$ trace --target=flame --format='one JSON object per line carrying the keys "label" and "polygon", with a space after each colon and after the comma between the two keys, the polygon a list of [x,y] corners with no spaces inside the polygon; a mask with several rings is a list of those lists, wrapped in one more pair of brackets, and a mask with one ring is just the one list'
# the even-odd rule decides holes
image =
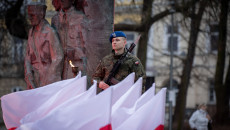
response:
{"label": "flame", "polygon": [[75,67],[72,63],[71,59],[70,61],[69,59],[69,65],[70,63],[71,67]]}

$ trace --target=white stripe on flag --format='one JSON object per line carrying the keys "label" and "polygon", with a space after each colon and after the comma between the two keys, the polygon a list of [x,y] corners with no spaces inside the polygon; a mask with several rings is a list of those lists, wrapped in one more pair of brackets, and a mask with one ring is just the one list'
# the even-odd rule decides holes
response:
{"label": "white stripe on flag", "polygon": [[61,105],[54,110],[50,112],[47,116],[41,119],[34,122],[21,125],[18,129],[19,130],[26,130],[24,129],[31,130],[63,130],[67,129],[72,130],[80,129],[85,130],[83,129],[92,130],[98,129],[111,123],[109,122],[110,118],[111,101],[112,91],[112,87],[110,87],[96,96],[87,100],[83,102],[77,102],[74,100],[68,101],[65,103]]}
{"label": "white stripe on flag", "polygon": [[153,84],[152,87],[151,87],[142,95],[141,96],[135,103],[131,108],[123,107],[119,107],[119,108],[115,110],[117,111],[113,110],[112,117],[112,128],[114,129],[121,125],[126,119],[127,119],[136,111],[142,106],[149,101],[150,101],[150,99],[154,97],[155,89],[155,84]]}
{"label": "white stripe on flag", "polygon": [[133,73],[129,74],[126,78],[117,84],[113,86],[110,87],[113,87],[113,94],[112,101],[112,105],[115,104],[118,99],[125,93],[126,93],[126,92],[134,83],[135,75],[134,71]]}
{"label": "white stripe on flag", "polygon": [[140,78],[139,78],[133,86],[123,95],[122,96],[112,107],[112,116],[113,114],[118,108],[122,107],[129,108],[133,106],[137,100],[141,95],[142,85],[142,80],[144,79]]}
{"label": "white stripe on flag", "polygon": [[22,91],[17,92],[8,94],[1,97],[1,105],[3,114],[3,118],[7,129],[13,128],[14,127],[18,127],[20,124],[19,120],[27,114],[35,110],[40,106],[54,94],[59,90],[71,83],[77,81],[80,76],[81,73],[79,73],[79,75],[74,78],[57,82],[41,87],[34,89]]}
{"label": "white stripe on flag", "polygon": [[22,118],[21,121],[22,124],[32,122],[41,118],[47,115],[50,111],[58,106],[71,98],[79,95],[86,91],[87,84],[87,80],[86,76],[83,77],[79,79],[75,81],[77,82],[72,82],[63,88],[58,91],[57,92],[57,93],[53,95],[44,103],[37,109],[30,113],[29,113]]}
{"label": "white stripe on flag", "polygon": [[156,96],[155,96],[149,101],[140,108],[134,113],[118,127],[114,130],[119,130],[130,129],[137,130],[141,129],[148,130],[152,130],[160,126],[164,125],[165,109],[165,108],[166,88],[162,88],[160,92],[158,92]]}

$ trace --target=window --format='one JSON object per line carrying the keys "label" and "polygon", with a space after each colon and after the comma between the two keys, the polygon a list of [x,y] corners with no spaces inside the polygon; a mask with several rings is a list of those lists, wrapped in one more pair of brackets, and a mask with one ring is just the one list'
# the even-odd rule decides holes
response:
{"label": "window", "polygon": [[209,102],[211,103],[215,103],[216,101],[216,97],[214,87],[214,80],[212,79],[210,79],[209,84]]}
{"label": "window", "polygon": [[219,34],[218,29],[218,24],[211,24],[210,27],[210,40],[209,38],[210,44],[210,49],[209,47],[210,52],[218,51],[217,50],[218,46],[217,46]]}
{"label": "window", "polygon": [[178,93],[179,89],[178,91],[178,82],[174,79],[173,78],[172,89],[170,89],[170,80],[168,80],[170,79],[166,80],[163,82],[163,86],[166,87],[167,87],[166,97],[166,101],[172,101],[172,105],[175,106],[176,104],[176,100]]}
{"label": "window", "polygon": [[[165,49],[167,53],[171,53],[169,52],[173,51],[173,53],[177,53],[178,51],[178,43],[179,39],[178,30],[178,26],[174,26],[173,29],[171,25],[169,25],[167,26],[166,35],[166,45]],[[171,47],[171,43],[172,45],[172,50]]]}
{"label": "window", "polygon": [[127,41],[133,41],[134,39],[134,34],[129,34],[125,35],[127,36]]}

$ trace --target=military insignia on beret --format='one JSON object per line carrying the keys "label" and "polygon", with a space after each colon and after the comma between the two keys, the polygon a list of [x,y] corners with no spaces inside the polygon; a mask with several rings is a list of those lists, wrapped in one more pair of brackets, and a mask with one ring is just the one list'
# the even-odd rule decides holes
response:
{"label": "military insignia on beret", "polygon": [[116,34],[114,33],[112,35],[114,39],[116,36]]}
{"label": "military insignia on beret", "polygon": [[140,63],[137,61],[136,60],[135,65],[138,65]]}

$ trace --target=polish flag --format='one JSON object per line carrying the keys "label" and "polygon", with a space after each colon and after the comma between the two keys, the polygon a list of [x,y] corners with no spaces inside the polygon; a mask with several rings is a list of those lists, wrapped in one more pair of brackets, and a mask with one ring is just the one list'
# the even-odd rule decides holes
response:
{"label": "polish flag", "polygon": [[141,96],[141,97],[137,99],[137,100],[133,106],[129,108],[130,107],[126,107],[122,106],[116,109],[117,110],[113,109],[112,110],[112,116],[111,114],[112,122],[112,128],[114,129],[118,127],[119,126],[134,113],[141,107],[153,98],[155,94],[155,83],[142,95]]}
{"label": "polish flag", "polygon": [[122,107],[129,108],[133,106],[137,100],[141,95],[142,85],[142,80],[144,79],[140,78],[139,78],[133,86],[123,95],[122,96],[112,107],[112,116],[114,112],[118,109]]}
{"label": "polish flag", "polygon": [[133,108],[134,108],[135,112],[137,110],[146,103],[152,98],[155,96],[155,83],[153,83],[151,87],[138,99]]}
{"label": "polish flag", "polygon": [[64,103],[50,112],[48,115],[41,119],[34,122],[23,124],[17,129],[19,130],[26,130],[24,129],[31,130],[81,130],[95,130],[100,129],[105,130],[109,130],[111,127],[110,121],[111,109],[112,87],[110,87],[102,92],[98,94],[98,95],[83,102],[78,102],[74,100],[69,100]]}
{"label": "polish flag", "polygon": [[113,87],[113,94],[112,101],[112,105],[114,105],[121,96],[125,94],[134,83],[135,75],[134,71],[133,73],[129,74],[126,78],[117,84],[110,87]]}
{"label": "polish flag", "polygon": [[17,92],[8,94],[1,97],[1,105],[3,114],[3,118],[7,129],[12,129],[17,128],[20,124],[20,120],[27,114],[35,110],[48,100],[51,96],[55,94],[60,90],[66,86],[73,83],[73,84],[81,77],[81,73],[80,73],[74,78],[57,82],[41,87],[34,89],[22,91]]}
{"label": "polish flag", "polygon": [[165,107],[166,92],[166,88],[162,88],[160,92],[158,92],[156,96],[154,96],[146,103],[135,112],[126,120],[119,126],[113,130],[122,130],[126,129],[139,130],[143,129],[144,130],[163,130],[164,128]]}
{"label": "polish flag", "polygon": [[[86,91],[87,85],[87,79],[85,75],[84,77],[83,77],[79,79],[74,82],[71,83],[67,86],[60,90],[49,98],[49,99],[40,106],[35,110],[34,111],[29,113],[22,118],[20,122],[23,124],[35,121],[45,116],[51,111],[55,108],[57,107],[68,100],[73,97],[80,96],[80,94],[81,94]],[[95,84],[94,85],[95,87]]]}

